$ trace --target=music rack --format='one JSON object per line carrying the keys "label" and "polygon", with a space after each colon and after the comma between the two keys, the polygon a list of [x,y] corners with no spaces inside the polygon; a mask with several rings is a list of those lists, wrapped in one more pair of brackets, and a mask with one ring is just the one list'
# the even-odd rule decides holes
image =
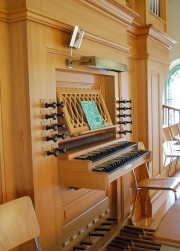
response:
{"label": "music rack", "polygon": [[[103,130],[115,128],[118,125],[113,125],[108,111],[101,93],[99,89],[93,89],[89,90],[85,89],[75,89],[67,88],[69,89],[61,88],[57,88],[57,98],[59,103],[64,102],[64,106],[62,110],[66,115],[66,125],[68,129],[71,136],[78,136],[80,135]],[[90,130],[89,126],[86,119],[81,106],[81,101],[91,101],[94,100],[96,104],[105,126],[104,128]]]}

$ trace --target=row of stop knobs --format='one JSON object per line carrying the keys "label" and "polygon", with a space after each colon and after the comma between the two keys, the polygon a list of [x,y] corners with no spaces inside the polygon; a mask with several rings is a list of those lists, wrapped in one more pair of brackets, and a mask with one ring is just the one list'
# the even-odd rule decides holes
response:
{"label": "row of stop knobs", "polygon": [[[64,133],[60,134],[55,134],[51,136],[53,137],[47,136],[46,136],[45,140],[48,141],[58,142],[58,141],[60,138],[64,140],[66,138],[66,134]],[[49,119],[57,120],[59,116],[60,117],[63,119],[65,118],[65,114],[66,113],[63,112],[59,113],[45,114],[44,118],[48,120]],[[59,124],[57,123],[53,123],[50,125],[46,125],[45,129],[47,130],[51,130],[56,131],[59,129],[57,128],[65,129],[65,124],[63,123]],[[56,147],[53,151],[48,151],[46,152],[48,156],[52,155],[56,157],[60,154],[58,153],[64,153],[66,152],[66,148],[60,148]],[[65,102],[55,103],[57,102],[54,102],[50,103],[45,103],[44,107],[47,108],[51,108],[55,109],[55,108],[59,107],[63,108],[65,104],[63,103]]]}
{"label": "row of stop knobs", "polygon": [[[121,118],[125,118],[124,119],[129,117],[130,118],[131,118],[131,114],[129,114],[123,113],[129,110],[130,110],[131,112],[132,108],[131,106],[129,107],[125,106],[130,103],[130,104],[133,102],[130,100],[123,99],[125,100],[118,100],[117,102],[119,105],[118,110],[123,112],[122,114],[118,114],[117,117]],[[124,121],[121,121],[117,124],[124,125],[132,124],[132,119],[131,121],[127,121],[123,120]],[[122,130],[124,131],[120,131],[119,134],[123,134],[126,135],[127,133],[131,133],[132,135],[132,130]],[[122,105],[124,106],[119,106]]]}

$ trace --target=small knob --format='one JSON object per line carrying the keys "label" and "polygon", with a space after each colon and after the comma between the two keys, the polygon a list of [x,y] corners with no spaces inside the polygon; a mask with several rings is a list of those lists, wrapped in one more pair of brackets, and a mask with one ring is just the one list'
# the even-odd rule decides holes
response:
{"label": "small knob", "polygon": [[65,127],[66,127],[64,123],[60,123],[62,124],[58,124],[57,126],[63,128],[61,129],[65,129]]}
{"label": "small knob", "polygon": [[132,107],[121,107],[117,109],[121,110],[125,110],[124,111],[128,110],[132,110]]}
{"label": "small knob", "polygon": [[59,124],[54,124],[50,126],[46,126],[46,130],[54,129],[53,130],[55,131],[59,128],[57,127],[62,127],[60,128],[65,129],[65,124],[63,123]]}
{"label": "small knob", "polygon": [[63,112],[59,113],[61,114],[57,114],[58,118],[59,116],[63,118],[65,117],[65,113]]}
{"label": "small knob", "polygon": [[132,135],[132,130],[126,130],[126,133],[131,133]]}
{"label": "small knob", "polygon": [[55,120],[57,119],[57,113],[54,113],[50,115],[46,114],[45,117],[45,119],[53,118],[51,119]]}
{"label": "small knob", "polygon": [[63,119],[65,117],[65,113],[63,112],[59,113],[61,114],[54,113],[49,115],[47,114],[45,115],[45,119],[47,119],[51,118],[55,120],[57,119],[57,117],[61,116]]}
{"label": "small knob", "polygon": [[46,130],[50,130],[51,129],[55,131],[58,129],[58,124],[54,124],[50,126],[46,126]]}
{"label": "small knob", "polygon": [[124,117],[122,118],[131,117],[131,114],[120,114],[122,115],[118,115],[118,117]]}
{"label": "small knob", "polygon": [[126,118],[126,114],[122,114],[120,115],[121,114],[117,115],[119,117]]}
{"label": "small knob", "polygon": [[45,103],[45,108],[47,108],[51,107],[55,109],[58,105],[59,106],[63,108],[65,104],[64,102],[59,103],[53,102],[51,103]]}
{"label": "small knob", "polygon": [[126,131],[120,131],[119,134],[123,134],[126,135]]}
{"label": "small knob", "polygon": [[49,137],[49,136],[46,137],[46,141],[51,141],[51,140],[55,142],[59,141],[58,140],[57,134],[56,133],[53,137]]}
{"label": "small knob", "polygon": [[120,100],[119,103],[125,103],[123,104],[130,103],[131,103],[131,100]]}
{"label": "small knob", "polygon": [[57,103],[55,102],[51,102],[53,103],[45,103],[44,107],[45,105],[45,108],[53,107],[51,108],[56,108],[57,107]]}
{"label": "small knob", "polygon": [[58,141],[58,137],[59,138],[65,139],[66,138],[66,134],[64,133],[60,134],[56,134],[52,136],[54,137],[50,137],[48,136],[46,137],[46,141],[54,140],[52,141],[56,142]]}
{"label": "small knob", "polygon": [[56,158],[58,156],[59,152],[56,148],[53,152],[49,151],[47,151],[47,156],[54,155]]}
{"label": "small knob", "polygon": [[124,122],[119,122],[119,124],[121,124],[126,125],[127,123],[127,121],[122,121]]}
{"label": "small knob", "polygon": [[132,124],[132,121],[126,121],[126,124]]}
{"label": "small knob", "polygon": [[65,153],[66,152],[66,148],[65,147],[63,148],[55,148],[54,151],[50,152],[52,151],[47,151],[47,156],[54,155],[56,157],[57,157],[59,153]]}
{"label": "small knob", "polygon": [[66,138],[66,134],[64,133],[60,134],[58,134],[57,137],[60,138],[65,139]]}

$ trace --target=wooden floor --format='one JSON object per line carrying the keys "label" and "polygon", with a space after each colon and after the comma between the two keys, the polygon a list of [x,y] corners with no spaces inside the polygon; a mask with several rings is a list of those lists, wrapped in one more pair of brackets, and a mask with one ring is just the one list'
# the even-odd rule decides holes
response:
{"label": "wooden floor", "polygon": [[[174,193],[172,192],[168,192],[167,199],[166,201],[161,207],[156,214],[152,217],[142,217],[136,221],[136,226],[147,227],[154,228],[156,229],[160,222],[163,216],[166,212],[171,206],[174,202]],[[177,194],[177,197],[180,197],[180,188]],[[180,172],[179,172],[174,176],[176,176],[180,177]]]}

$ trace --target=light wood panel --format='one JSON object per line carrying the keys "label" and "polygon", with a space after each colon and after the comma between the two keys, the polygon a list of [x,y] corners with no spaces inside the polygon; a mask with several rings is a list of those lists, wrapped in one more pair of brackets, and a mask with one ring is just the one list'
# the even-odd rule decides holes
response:
{"label": "light wood panel", "polygon": [[1,64],[0,71],[0,101],[1,123],[0,127],[1,135],[1,155],[0,159],[1,165],[1,183],[2,185],[1,202],[5,202],[12,199],[16,197],[16,179],[14,171],[15,167],[14,152],[14,144],[13,140],[14,136],[14,132],[12,129],[15,121],[12,118],[13,111],[13,107],[12,103],[13,93],[11,87],[11,72],[10,49],[10,41],[9,28],[7,23],[3,19],[0,23],[0,34],[1,38],[0,43],[0,48],[2,48],[0,51],[0,60]]}

